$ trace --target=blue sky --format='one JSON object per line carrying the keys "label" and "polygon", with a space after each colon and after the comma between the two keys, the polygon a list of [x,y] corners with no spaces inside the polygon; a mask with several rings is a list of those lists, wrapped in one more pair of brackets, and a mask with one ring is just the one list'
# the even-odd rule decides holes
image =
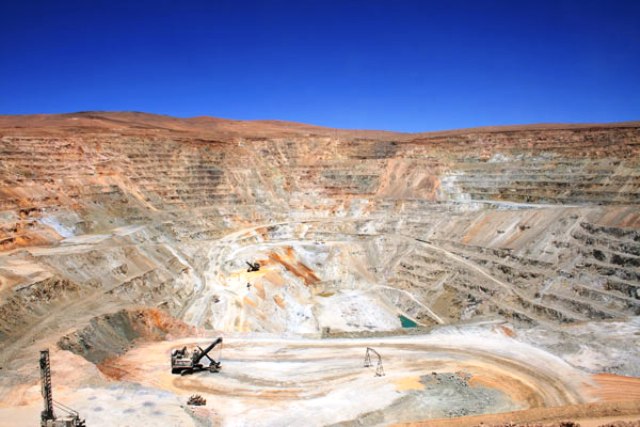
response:
{"label": "blue sky", "polygon": [[126,1],[6,1],[0,2],[0,114],[58,113],[86,110],[141,111],[187,117],[203,115],[239,119],[283,119],[333,127],[422,131],[489,125],[553,122],[608,122],[640,119],[640,1],[522,1],[518,0],[418,1],[332,1],[192,1],[186,0]]}

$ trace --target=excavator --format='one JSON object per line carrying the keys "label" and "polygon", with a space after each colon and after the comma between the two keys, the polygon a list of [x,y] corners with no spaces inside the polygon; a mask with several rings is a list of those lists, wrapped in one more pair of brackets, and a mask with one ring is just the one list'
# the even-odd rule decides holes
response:
{"label": "excavator", "polygon": [[378,360],[376,368],[375,376],[377,377],[381,376],[385,376],[384,369],[382,363],[382,358],[380,354],[375,350],[367,346],[365,356],[364,367],[369,367],[373,366],[371,359],[371,354],[375,355]]}
{"label": "excavator", "polygon": [[260,263],[258,262],[253,263],[246,261],[244,262],[248,265],[247,272],[255,272],[260,270]]}
{"label": "excavator", "polygon": [[[220,361],[216,361],[208,355],[211,350],[223,341],[221,336],[203,350],[200,346],[196,346],[192,351],[188,351],[186,346],[181,349],[174,349],[171,354],[171,370],[172,374],[177,374],[186,375],[205,370],[209,370],[209,372],[214,373],[219,371],[221,367]],[[201,361],[205,358],[209,360],[209,364],[205,366]]]}

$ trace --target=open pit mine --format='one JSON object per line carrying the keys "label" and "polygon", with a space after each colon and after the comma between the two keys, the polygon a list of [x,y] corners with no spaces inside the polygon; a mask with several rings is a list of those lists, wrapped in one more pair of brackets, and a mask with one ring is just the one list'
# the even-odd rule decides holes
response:
{"label": "open pit mine", "polygon": [[503,127],[416,134],[339,130],[279,121],[236,121],[208,118],[179,119],[145,113],[87,113],[0,117],[0,426],[64,425],[113,426],[359,426],[404,424],[442,427],[573,421],[585,427],[640,420],[640,123]]}

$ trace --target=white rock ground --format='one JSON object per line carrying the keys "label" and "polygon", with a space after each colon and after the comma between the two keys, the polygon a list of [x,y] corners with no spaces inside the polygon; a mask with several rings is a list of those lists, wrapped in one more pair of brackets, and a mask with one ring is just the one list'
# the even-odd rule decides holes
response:
{"label": "white rock ground", "polygon": [[[536,405],[554,406],[589,401],[589,376],[552,354],[506,336],[495,323],[481,326],[443,327],[427,335],[325,340],[298,338],[284,339],[266,335],[246,334],[227,336],[220,353],[223,369],[218,375],[205,372],[185,377],[171,375],[167,368],[171,348],[197,343],[201,345],[208,343],[210,338],[144,344],[105,364],[111,377],[98,373],[93,365],[65,351],[55,351],[52,360],[55,399],[78,410],[91,426],[188,426],[207,425],[202,419],[208,418],[213,425],[248,426],[318,426],[371,417],[371,425],[477,413],[510,411]],[[0,426],[36,425],[41,404],[33,403],[27,406],[0,407]],[[365,349],[370,346],[382,353],[385,376],[375,377],[375,367],[363,368]],[[195,416],[185,405],[187,398],[196,392],[207,399],[207,407],[196,410]],[[20,391],[24,400],[38,402],[39,384],[35,383]],[[445,381],[430,381],[434,372]],[[69,357],[77,359],[69,368]]]}
{"label": "white rock ground", "polygon": [[[300,338],[301,334],[318,335],[324,327],[346,333],[356,331],[392,331],[399,328],[398,309],[379,295],[381,289],[390,289],[375,271],[385,271],[402,253],[407,240],[397,234],[379,238],[373,229],[367,239],[347,233],[332,240],[292,238],[304,233],[308,224],[296,224],[277,241],[261,241],[256,227],[226,236],[197,255],[209,260],[205,269],[194,268],[182,252],[167,247],[186,269],[185,281],[196,295],[181,317],[190,324],[228,331],[273,331],[274,335],[231,333],[225,336],[222,373],[214,375],[204,373],[186,378],[171,376],[168,367],[170,348],[209,342],[211,338],[144,344],[108,364],[111,376],[106,376],[85,360],[64,351],[54,351],[54,389],[56,399],[80,411],[91,426],[134,425],[207,425],[205,420],[224,425],[326,425],[360,419],[371,425],[479,413],[501,412],[539,405],[552,406],[590,401],[588,372],[612,371],[638,377],[640,323],[637,317],[625,322],[595,322],[551,331],[542,327],[519,331],[515,340],[502,333],[498,324],[438,328],[429,335],[379,338],[325,339]],[[15,387],[15,395],[0,405],[0,425],[36,425],[41,407],[38,382]],[[58,248],[34,249],[33,253],[86,251],[89,246],[107,242],[111,239],[145,231],[140,228],[124,227],[111,234],[70,237]],[[361,367],[366,346],[374,347],[383,354],[386,377],[375,377],[372,370]],[[305,265],[317,272],[319,283],[309,288],[303,276],[270,260],[277,254],[294,267]],[[184,407],[187,398],[194,393],[202,394],[208,401],[207,407],[194,413]],[[244,260],[267,260],[259,272],[247,274]],[[455,378],[447,383],[428,381],[434,371],[441,378]],[[491,276],[486,278],[505,289],[509,288]],[[277,296],[282,299],[281,311],[273,302]],[[470,375],[469,383],[461,386],[460,379]],[[37,354],[33,355],[32,369],[37,369]],[[468,266],[485,275],[476,265]],[[440,250],[424,242],[423,247]],[[0,386],[15,386],[3,381]],[[28,273],[41,275],[38,269]]]}

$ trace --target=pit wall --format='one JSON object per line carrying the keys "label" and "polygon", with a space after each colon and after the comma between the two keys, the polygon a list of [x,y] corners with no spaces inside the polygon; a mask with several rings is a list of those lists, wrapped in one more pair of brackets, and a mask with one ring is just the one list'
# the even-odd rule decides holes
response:
{"label": "pit wall", "polygon": [[[272,323],[255,320],[284,304],[285,296],[272,294],[268,304],[247,315],[249,303],[237,305],[238,291],[225,304],[225,315],[212,303],[193,307],[196,300],[222,298],[215,289],[233,282],[217,261],[243,263],[229,254],[220,257],[218,246],[247,246],[257,256],[267,256],[256,244],[304,237],[312,243],[390,235],[398,236],[382,263],[372,255],[366,263],[346,256],[353,244],[335,250],[334,272],[329,274],[309,260],[321,252],[303,256],[301,262],[319,278],[317,289],[308,286],[280,261],[281,275],[312,296],[340,289],[388,286],[366,296],[425,325],[495,315],[523,322],[557,324],[595,318],[609,319],[638,314],[639,269],[638,264],[640,130],[634,127],[569,130],[539,130],[463,133],[451,136],[418,137],[403,142],[304,136],[296,139],[238,139],[232,142],[201,141],[178,136],[130,136],[125,133],[72,136],[2,136],[0,180],[0,308],[4,314],[0,332],[5,340],[59,310],[87,311],[78,301],[106,300],[92,315],[106,314],[136,304],[154,306],[204,327],[281,330],[285,321]],[[284,243],[272,251],[283,254]],[[366,272],[351,272],[361,265]]]}

